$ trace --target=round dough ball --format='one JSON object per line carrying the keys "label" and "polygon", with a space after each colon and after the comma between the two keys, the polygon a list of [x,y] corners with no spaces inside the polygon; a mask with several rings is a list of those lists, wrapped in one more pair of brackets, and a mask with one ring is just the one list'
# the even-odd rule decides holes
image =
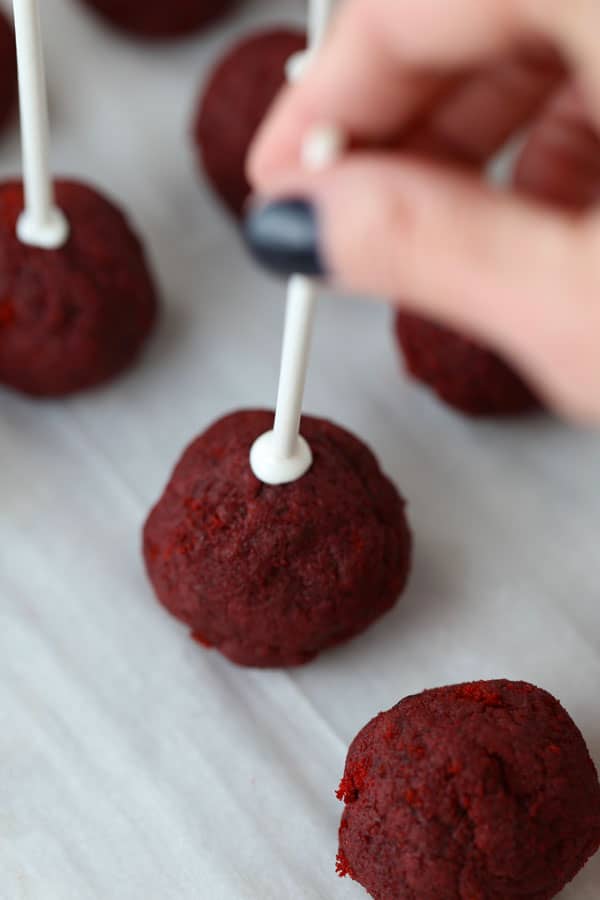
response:
{"label": "round dough ball", "polygon": [[61,396],[95,386],[112,378],[131,365],[152,329],[157,309],[156,293],[141,245],[122,213],[110,202],[88,186],[70,181],[58,181],[55,185],[57,203],[70,223],[70,234],[66,244],[57,250],[46,250],[22,244],[16,234],[17,221],[23,208],[23,189],[20,181],[0,184],[0,382],[24,393],[39,396]]}
{"label": "round dough ball", "polygon": [[550,900],[570,881],[600,845],[600,784],[582,735],[556,698],[530,684],[500,680],[444,687],[406,698],[363,728],[351,745],[338,795],[345,804],[339,835],[338,874],[352,876],[377,900],[476,900]]}
{"label": "round dough ball", "polygon": [[274,487],[261,483],[250,470],[249,453],[255,439],[273,426],[271,411],[243,411],[226,416],[197,438],[183,454],[161,499],[150,514],[144,530],[144,553],[148,573],[160,602],[188,626],[199,643],[214,647],[236,664],[261,667],[292,666],[308,662],[321,651],[356,636],[394,605],[409,575],[411,541],[402,498],[381,471],[371,451],[351,434],[326,421],[305,417],[301,431],[313,450],[314,465],[299,482]]}
{"label": "round dough ball", "polygon": [[274,99],[285,82],[285,67],[289,58],[306,47],[306,38],[303,33],[281,29],[266,32],[247,38],[232,48],[216,67],[203,91],[193,128],[194,139],[199,152],[199,162],[214,189],[225,205],[235,217],[240,218],[251,190],[245,172],[246,156],[253,138]]}
{"label": "round dough ball", "polygon": [[541,402],[519,375],[494,353],[462,335],[414,314],[401,311],[396,315],[396,334],[408,371],[412,377],[428,386],[448,405],[472,417],[514,416],[541,410]]}

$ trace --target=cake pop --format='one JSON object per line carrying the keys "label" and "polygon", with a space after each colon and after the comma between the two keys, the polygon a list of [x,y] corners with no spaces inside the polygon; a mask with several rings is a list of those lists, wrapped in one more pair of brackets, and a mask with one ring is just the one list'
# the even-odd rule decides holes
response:
{"label": "cake pop", "polygon": [[556,698],[530,684],[500,680],[440,688],[409,697],[371,721],[357,736],[350,747],[338,796],[345,804],[339,835],[338,873],[356,879],[375,900],[412,900],[416,898],[508,900],[546,900],[557,895],[600,846],[600,784],[582,735]]}
{"label": "cake pop", "polygon": [[260,33],[245,39],[233,47],[218,64],[203,91],[193,126],[193,135],[199,154],[199,160],[211,184],[225,205],[236,218],[240,218],[251,189],[245,174],[246,155],[253,138],[272,102],[285,82],[285,71],[288,60],[306,46],[306,36],[300,32],[287,29],[278,29]]}
{"label": "cake pop", "polygon": [[156,40],[180,37],[197,31],[225,14],[233,4],[234,0],[82,0],[113,25],[129,33],[148,40]]}
{"label": "cake pop", "polygon": [[312,465],[306,475],[285,485],[267,485],[255,476],[248,461],[253,442],[272,424],[273,414],[266,411],[243,411],[224,417],[195,440],[184,454],[146,524],[143,543],[147,571],[161,604],[188,626],[199,643],[214,647],[239,666],[284,667],[305,664],[321,651],[356,636],[394,605],[407,580],[410,562],[411,542],[402,498],[381,471],[370,450],[349,433],[322,419],[304,418],[301,429],[311,448]]}
{"label": "cake pop", "polygon": [[0,10],[0,130],[5,126],[14,108],[17,94],[17,77],[15,43],[14,34],[10,24],[3,12]]}
{"label": "cake pop", "polygon": [[414,378],[427,385],[448,405],[472,417],[513,416],[532,412],[541,408],[540,400],[518,374],[496,354],[465,336],[417,315],[402,310],[396,314],[395,325],[397,339],[402,350],[407,369]]}
{"label": "cake pop", "polygon": [[[380,470],[370,450],[350,434],[329,422],[307,417],[300,419],[316,299],[316,286],[303,276],[290,279],[276,413],[256,411],[234,413],[218,422],[188,448],[145,525],[143,547],[147,569],[159,600],[189,626],[200,643],[215,647],[236,664],[251,666],[291,666],[306,663],[322,650],[357,635],[394,604],[408,577],[411,553],[411,539],[401,497]],[[304,147],[305,165],[320,169],[339,155],[343,142],[338,129],[322,127],[309,136]],[[293,67],[297,77],[310,56],[302,56]]]}
{"label": "cake pop", "polygon": [[24,184],[12,181],[0,185],[0,382],[35,396],[58,396],[94,386],[116,375],[133,360],[152,327],[156,312],[156,295],[141,246],[121,212],[93,189],[71,181],[51,182],[48,164],[48,123],[39,16],[36,0],[14,0],[18,57],[23,151]]}
{"label": "cake pop", "polygon": [[50,250],[28,245],[19,239],[16,232],[18,217],[23,207],[23,189],[20,182],[0,183],[0,383],[35,396],[60,396],[95,386],[114,377],[133,362],[152,328],[156,313],[156,295],[140,243],[119,209],[90,187],[71,181],[58,181],[54,184],[57,201],[70,223],[69,238],[60,248]]}

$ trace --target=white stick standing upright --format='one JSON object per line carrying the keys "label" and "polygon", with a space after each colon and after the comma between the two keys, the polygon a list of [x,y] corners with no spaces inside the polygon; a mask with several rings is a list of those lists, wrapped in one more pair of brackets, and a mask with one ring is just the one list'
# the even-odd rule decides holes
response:
{"label": "white stick standing upright", "polygon": [[46,249],[55,249],[63,245],[68,238],[69,228],[66,218],[55,205],[53,186],[49,166],[49,140],[48,109],[38,0],[13,0],[18,66],[25,208],[17,224],[17,234],[22,243]]}
{"label": "white stick standing upright", "polygon": [[[311,449],[299,432],[304,391],[317,297],[315,282],[303,276],[295,275],[289,281],[278,395],[273,430],[258,438],[251,449],[250,462],[254,474],[263,482],[275,485],[288,483],[299,479],[310,469],[313,459]],[[303,149],[303,162],[308,169],[317,170],[331,164],[342,152],[345,138],[336,127],[324,126],[316,129],[308,136]],[[331,0],[310,0],[309,50],[299,61],[298,57],[288,69],[288,78],[301,77],[302,71],[324,36],[332,4]]]}
{"label": "white stick standing upright", "polygon": [[293,55],[288,61],[286,68],[286,73],[289,80],[294,81],[301,77],[313,57],[321,46],[326,36],[333,10],[335,0],[308,0],[307,45],[307,50]]}
{"label": "white stick standing upright", "polygon": [[333,10],[334,0],[308,0],[309,4],[308,23],[308,40],[309,52],[315,53],[322,44],[326,36]]}

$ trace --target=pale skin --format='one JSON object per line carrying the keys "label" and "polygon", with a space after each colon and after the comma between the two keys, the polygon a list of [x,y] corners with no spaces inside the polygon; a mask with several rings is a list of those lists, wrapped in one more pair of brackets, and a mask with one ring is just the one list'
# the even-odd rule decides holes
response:
{"label": "pale skin", "polygon": [[[255,141],[249,160],[250,177],[260,197],[305,197],[316,204],[322,226],[323,252],[336,282],[352,291],[393,298],[412,309],[472,333],[510,359],[534,383],[554,410],[577,422],[600,425],[600,65],[600,4],[595,0],[341,0],[329,38],[303,81],[285,90]],[[353,147],[342,160],[325,173],[308,175],[300,167],[300,147],[309,127],[323,123],[336,123],[352,135]],[[492,188],[482,176],[484,164],[524,126],[532,128],[507,191]]]}

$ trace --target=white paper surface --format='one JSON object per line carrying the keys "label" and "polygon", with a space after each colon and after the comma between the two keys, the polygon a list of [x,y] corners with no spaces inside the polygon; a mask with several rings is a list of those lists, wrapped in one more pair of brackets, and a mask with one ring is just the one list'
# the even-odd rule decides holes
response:
{"label": "white paper surface", "polygon": [[[600,438],[547,421],[520,425],[473,425],[443,409],[401,376],[385,307],[327,299],[321,305],[307,400],[308,410],[332,418],[368,441],[409,500],[417,551],[410,587],[395,611],[360,639],[295,672],[258,672],[235,669],[216,654],[203,651],[154,601],[138,553],[141,525],[184,445],[213,419],[234,408],[273,404],[283,313],[283,289],[256,271],[239,246],[230,223],[197,179],[187,133],[201,75],[230,38],[263,21],[301,20],[303,3],[259,0],[210,36],[164,49],[145,50],[99,27],[74,1],[44,0],[56,170],[90,179],[122,198],[145,236],[163,288],[163,317],[142,364],[110,388],[64,402],[38,403],[0,392],[0,897],[4,900],[337,900],[365,897],[363,890],[333,873],[341,805],[334,798],[348,743],[367,720],[405,695],[439,684],[496,676],[529,679],[559,696],[585,734],[596,761],[600,763],[599,685],[600,681]],[[571,900],[592,900],[600,895],[600,856],[563,895]],[[12,174],[19,164],[16,132],[0,144],[0,170]]]}

